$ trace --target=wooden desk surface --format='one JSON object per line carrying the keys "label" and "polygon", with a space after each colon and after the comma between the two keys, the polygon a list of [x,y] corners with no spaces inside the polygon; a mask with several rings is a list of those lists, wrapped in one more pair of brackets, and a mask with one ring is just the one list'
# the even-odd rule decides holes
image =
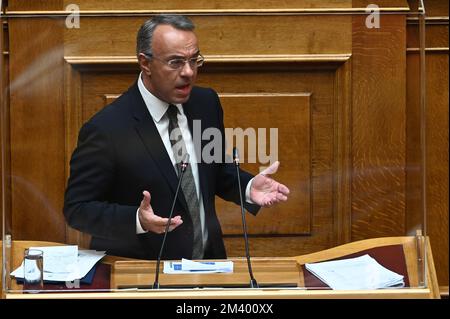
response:
{"label": "wooden desk surface", "polygon": [[[370,298],[439,298],[439,290],[430,245],[426,239],[426,260],[427,264],[425,277],[426,283],[426,288],[419,288],[420,274],[418,264],[417,241],[416,237],[392,237],[371,239],[350,243],[311,254],[300,256],[276,258],[251,258],[255,276],[260,282],[289,281],[296,277],[299,287],[304,287],[303,273],[300,265],[311,262],[317,262],[336,258],[371,248],[397,244],[402,244],[411,288],[356,291],[310,290],[299,288],[267,288],[257,289],[241,288],[207,289],[195,290],[180,289],[145,290],[131,289],[125,291],[121,289],[108,292],[76,292],[25,294],[20,293],[21,287],[16,284],[14,280],[11,281],[11,290],[1,296],[5,298],[30,298],[34,299],[47,298]],[[64,245],[59,243],[36,241],[14,241],[12,248],[12,270],[21,264],[24,249],[31,246]],[[124,269],[128,267],[126,261],[131,262],[135,265],[141,264],[147,271],[142,274],[146,282],[150,282],[152,274],[148,265],[155,261],[141,261],[123,257],[105,256],[102,262]],[[229,258],[235,260],[238,273],[242,273],[240,280],[245,282],[247,278],[245,258]],[[111,277],[111,287],[124,279],[113,271]],[[277,267],[291,267],[285,277],[281,271],[277,272]],[[298,275],[292,271],[292,261],[297,262]],[[217,280],[214,274],[206,274],[212,281]],[[272,271],[275,278],[269,277]],[[209,280],[206,276],[201,280]]]}

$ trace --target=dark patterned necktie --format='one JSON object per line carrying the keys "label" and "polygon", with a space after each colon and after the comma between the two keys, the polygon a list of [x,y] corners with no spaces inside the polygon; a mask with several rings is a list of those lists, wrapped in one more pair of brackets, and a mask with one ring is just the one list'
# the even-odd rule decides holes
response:
{"label": "dark patterned necktie", "polygon": [[[203,249],[202,228],[201,226],[199,202],[197,195],[194,179],[192,172],[191,165],[188,165],[184,174],[181,184],[181,188],[186,200],[191,218],[193,223],[194,236],[192,258],[195,259],[203,259]],[[178,175],[181,168],[181,162],[185,153],[187,152],[186,146],[181,134],[181,131],[178,125],[177,112],[179,111],[175,105],[170,104],[167,113],[169,121],[169,135],[176,164]]]}

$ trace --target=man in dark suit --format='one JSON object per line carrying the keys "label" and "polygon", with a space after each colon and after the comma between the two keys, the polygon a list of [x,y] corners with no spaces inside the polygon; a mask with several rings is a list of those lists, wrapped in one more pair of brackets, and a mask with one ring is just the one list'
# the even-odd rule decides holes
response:
{"label": "man in dark suit", "polygon": [[[145,259],[156,259],[158,255],[178,181],[180,159],[183,151],[190,155],[190,164],[183,179],[184,184],[176,202],[174,216],[170,221],[169,231],[163,256],[164,259],[197,258],[226,258],[221,228],[215,210],[215,195],[239,204],[238,180],[234,165],[225,161],[223,114],[218,95],[211,89],[194,87],[198,69],[203,64],[192,22],[187,17],[159,15],[143,24],[137,35],[137,54],[141,72],[136,83],[115,101],[92,117],[80,130],[78,144],[72,156],[70,175],[65,195],[64,212],[68,224],[74,228],[92,235],[91,249],[106,250],[108,254]],[[264,172],[255,177],[241,170],[241,190],[247,211],[256,214],[261,206],[266,207],[287,199],[289,189],[266,175],[277,172],[278,161]],[[221,139],[196,141],[192,134],[195,123],[200,123],[201,130],[213,129],[220,133]],[[204,160],[202,150],[207,143],[214,143],[213,154],[205,154],[216,160]],[[179,142],[177,150],[175,141]]]}

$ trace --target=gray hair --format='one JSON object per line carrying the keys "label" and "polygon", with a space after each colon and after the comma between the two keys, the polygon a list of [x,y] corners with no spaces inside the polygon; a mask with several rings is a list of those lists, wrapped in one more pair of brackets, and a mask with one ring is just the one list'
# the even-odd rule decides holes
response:
{"label": "gray hair", "polygon": [[137,40],[136,53],[138,57],[141,52],[148,56],[152,56],[152,39],[154,31],[158,25],[170,25],[175,28],[180,30],[193,31],[195,27],[192,21],[188,18],[184,16],[180,15],[166,15],[162,14],[156,16],[151,19],[147,20],[140,28],[137,34]]}

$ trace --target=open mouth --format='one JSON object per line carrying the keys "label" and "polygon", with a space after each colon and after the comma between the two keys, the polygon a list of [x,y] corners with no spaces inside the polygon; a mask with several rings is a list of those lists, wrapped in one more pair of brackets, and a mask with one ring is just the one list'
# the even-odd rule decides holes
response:
{"label": "open mouth", "polygon": [[183,93],[189,93],[190,89],[190,84],[185,84],[187,85],[176,86],[176,89],[182,92]]}

